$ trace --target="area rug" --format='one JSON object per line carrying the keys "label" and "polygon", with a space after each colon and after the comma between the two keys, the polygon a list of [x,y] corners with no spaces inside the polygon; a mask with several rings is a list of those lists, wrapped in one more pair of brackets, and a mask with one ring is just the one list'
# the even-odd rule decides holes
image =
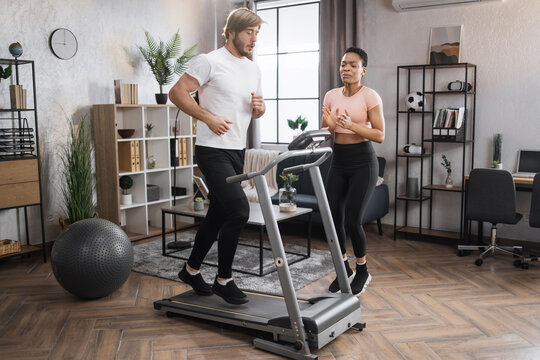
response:
{"label": "area rug", "polygon": [[[186,260],[184,260],[162,255],[162,243],[161,239],[154,241],[134,246],[134,271],[173,280],[180,281],[177,275]],[[305,259],[289,266],[295,290],[301,289],[312,282],[319,279],[334,270],[330,252],[312,249],[310,258]],[[240,289],[253,290],[269,294],[281,295],[281,288],[276,271],[262,277],[241,273],[233,270],[233,278]],[[258,272],[259,266],[259,247],[254,247],[239,245],[237,250],[233,267],[252,272]],[[208,283],[212,283],[217,272],[217,267],[203,264],[201,268],[201,274]],[[275,267],[270,250],[263,250],[263,267],[265,271]],[[217,243],[216,242],[205,259],[208,263],[217,264]],[[187,230],[178,236],[178,241],[193,241],[195,234],[195,230]],[[285,250],[302,254],[306,253],[306,247],[285,243]],[[191,251],[191,247],[174,254],[187,258]],[[249,239],[241,238],[239,243],[258,245],[258,241]],[[298,258],[298,255],[287,255],[288,262]],[[166,241],[168,243],[174,240],[174,236],[169,236]],[[269,247],[269,243],[265,241],[265,247]]]}

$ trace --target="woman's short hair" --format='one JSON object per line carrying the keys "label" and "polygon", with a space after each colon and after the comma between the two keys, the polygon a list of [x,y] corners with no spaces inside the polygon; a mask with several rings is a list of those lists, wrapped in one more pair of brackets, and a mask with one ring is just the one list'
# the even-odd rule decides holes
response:
{"label": "woman's short hair", "polygon": [[345,52],[344,54],[349,53],[354,53],[358,55],[359,55],[362,60],[362,65],[365,67],[367,67],[368,60],[368,56],[366,52],[363,49],[355,47],[349,47]]}
{"label": "woman's short hair", "polygon": [[228,40],[230,31],[239,32],[249,27],[254,26],[260,26],[263,22],[262,18],[248,8],[243,7],[232,11],[228,16],[226,23],[223,29],[223,36]]}

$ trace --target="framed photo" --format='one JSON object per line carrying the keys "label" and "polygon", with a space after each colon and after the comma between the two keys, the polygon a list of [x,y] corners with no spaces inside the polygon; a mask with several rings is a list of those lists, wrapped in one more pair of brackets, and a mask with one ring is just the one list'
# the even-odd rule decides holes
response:
{"label": "framed photo", "polygon": [[197,176],[193,176],[194,181],[200,191],[206,200],[210,199],[208,197],[209,191],[207,187],[202,178]]}
{"label": "framed photo", "polygon": [[433,65],[438,64],[456,64],[460,62],[460,52],[462,25],[456,25],[458,26],[435,27],[431,28],[429,55],[429,64]]}

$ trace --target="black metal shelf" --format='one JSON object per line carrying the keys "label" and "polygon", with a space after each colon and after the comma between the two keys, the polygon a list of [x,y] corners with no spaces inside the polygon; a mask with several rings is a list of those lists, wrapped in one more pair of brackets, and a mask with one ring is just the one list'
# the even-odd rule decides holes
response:
{"label": "black metal shelf", "polygon": [[[452,159],[453,169],[460,177],[466,175],[474,166],[474,151],[477,75],[477,65],[470,63],[465,63],[436,65],[428,64],[397,66],[396,117],[396,145],[395,178],[394,240],[398,231],[415,234],[421,238],[427,236],[447,237],[453,239],[460,238],[453,232],[446,232],[432,229],[435,199],[433,191],[459,194],[461,198],[460,207],[460,234],[465,226],[463,217],[465,192],[461,186],[447,187],[443,184],[434,184],[434,169],[440,161],[434,161],[435,157],[440,157],[441,151],[436,151],[437,143],[451,144],[461,149],[460,159]],[[460,106],[465,110],[464,125],[452,133],[445,134],[441,131],[440,135],[449,139],[438,138],[438,134],[433,135],[433,119],[443,106],[437,105],[437,99],[442,96],[445,100],[439,104],[448,105],[448,100],[462,101]],[[437,78],[438,73],[453,69],[452,74],[463,71],[463,75],[458,75],[457,79],[472,84],[473,88],[468,91],[434,90],[443,88]],[[423,111],[403,110],[402,100],[405,95],[415,91],[430,96],[432,100],[429,109],[419,108]],[[403,194],[398,194],[398,185],[403,188],[405,177],[418,177],[420,195],[416,197],[409,197]],[[402,152],[403,145],[413,143],[419,144],[426,153],[422,154],[408,154]],[[409,223],[409,212],[416,212],[418,223],[413,226]],[[405,219],[398,227],[398,211]],[[418,202],[419,206],[409,207],[409,201]],[[400,80],[405,81],[400,88]],[[455,141],[456,136],[459,139],[470,139]],[[400,207],[404,207],[404,211],[400,212]]]}
{"label": "black metal shelf", "polygon": [[[28,84],[28,92],[32,100],[30,104],[31,108],[17,109],[0,109],[0,113],[12,113],[11,118],[1,120],[11,120],[15,123],[9,127],[2,126],[4,142],[21,143],[20,148],[14,152],[12,148],[10,151],[4,150],[3,155],[0,155],[0,162],[4,162],[22,160],[37,160],[37,174],[39,190],[39,204],[32,201],[13,203],[6,202],[2,204],[6,206],[0,210],[9,209],[24,209],[24,220],[26,239],[26,243],[24,246],[22,239],[18,239],[21,243],[21,251],[17,253],[13,253],[5,255],[1,259],[37,252],[42,252],[44,263],[47,259],[45,237],[42,182],[41,173],[37,105],[35,65],[33,60],[11,59],[0,59],[0,65],[13,65],[12,76],[14,80],[14,85],[21,85],[19,81],[21,68],[25,69],[24,75],[28,71],[31,75],[31,84]],[[32,206],[39,206],[40,214],[39,216],[41,233],[41,245],[30,245],[29,224],[28,213],[27,208]],[[27,131],[30,132],[30,127],[32,135],[32,144],[24,140]],[[21,132],[9,138],[8,133]],[[28,119],[31,119],[31,125],[28,125]],[[31,148],[26,147],[31,144]]]}

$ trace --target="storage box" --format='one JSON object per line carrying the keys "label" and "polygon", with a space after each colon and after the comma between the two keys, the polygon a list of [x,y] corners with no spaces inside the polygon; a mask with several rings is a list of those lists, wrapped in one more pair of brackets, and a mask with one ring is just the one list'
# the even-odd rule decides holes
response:
{"label": "storage box", "polygon": [[159,186],[155,185],[147,184],[147,202],[158,201],[160,198],[160,190]]}
{"label": "storage box", "polygon": [[171,195],[174,196],[182,196],[186,195],[186,188],[182,187],[173,187],[175,186],[171,187]]}

